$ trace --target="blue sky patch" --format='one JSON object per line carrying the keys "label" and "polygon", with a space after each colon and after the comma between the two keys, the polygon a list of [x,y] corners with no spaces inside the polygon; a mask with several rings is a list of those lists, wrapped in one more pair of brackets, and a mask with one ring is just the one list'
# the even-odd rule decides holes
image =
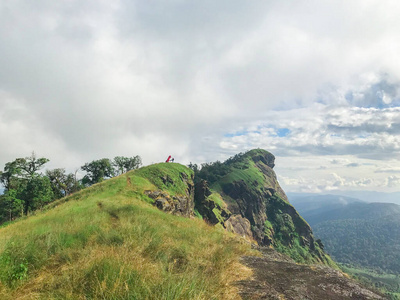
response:
{"label": "blue sky patch", "polygon": [[239,131],[237,132],[224,134],[224,137],[232,137],[241,136],[245,135],[249,133],[248,131]]}
{"label": "blue sky patch", "polygon": [[278,128],[276,132],[279,137],[286,137],[290,132],[291,131],[287,128]]}

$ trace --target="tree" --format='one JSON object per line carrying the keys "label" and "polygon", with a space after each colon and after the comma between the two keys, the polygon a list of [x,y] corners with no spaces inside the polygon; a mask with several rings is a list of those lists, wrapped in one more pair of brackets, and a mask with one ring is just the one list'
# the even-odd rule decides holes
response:
{"label": "tree", "polygon": [[49,162],[49,159],[45,158],[36,158],[36,155],[33,151],[30,157],[16,159],[17,164],[20,169],[25,176],[28,177],[32,178],[41,167],[48,162]]}
{"label": "tree", "polygon": [[119,156],[115,157],[113,161],[113,165],[115,168],[116,174],[120,175],[134,169],[136,169],[140,167],[142,163],[141,158],[140,156],[128,157]]}
{"label": "tree", "polygon": [[18,179],[22,172],[22,171],[16,159],[15,161],[6,163],[5,167],[3,172],[0,172],[0,181],[3,185],[4,186],[6,191],[8,190],[17,188],[18,184]]}
{"label": "tree", "polygon": [[93,161],[89,163],[87,163],[83,166],[81,168],[82,170],[87,172],[87,174],[83,177],[82,182],[85,185],[91,185],[100,182],[106,178],[110,178],[114,176],[114,171],[111,160],[110,159],[104,158],[102,159]]}
{"label": "tree", "polygon": [[36,158],[34,151],[30,157],[22,158],[18,158],[11,162],[6,163],[5,167],[3,172],[0,172],[0,180],[5,188],[5,193],[1,199],[0,207],[1,205],[3,220],[5,213],[7,219],[11,220],[18,215],[23,214],[41,207],[45,204],[53,200],[53,190],[52,192],[49,178],[41,175],[37,173],[42,166],[50,160],[46,158]]}
{"label": "tree", "polygon": [[78,190],[77,183],[76,178],[75,180],[75,175],[71,173],[67,175],[64,168],[57,168],[59,169],[47,170],[46,171],[46,176],[49,178],[54,195],[55,199],[58,199],[68,195]]}
{"label": "tree", "polygon": [[13,189],[8,189],[0,198],[0,214],[3,218],[0,218],[0,222],[8,220],[8,221],[12,221],[14,219],[18,216],[23,216],[24,202],[23,200],[18,198],[18,191]]}
{"label": "tree", "polygon": [[23,181],[32,178],[36,173],[43,165],[50,160],[46,158],[36,158],[34,151],[30,157],[22,158],[18,158],[11,162],[6,163],[5,167],[3,172],[0,172],[0,182],[2,183],[6,190],[14,189],[18,189],[18,185]]}
{"label": "tree", "polygon": [[34,210],[43,208],[43,206],[51,202],[54,198],[53,190],[52,189],[50,180],[47,176],[39,175],[35,175],[27,181],[26,187],[21,193],[21,199],[24,200],[24,211],[27,215],[27,213]]}
{"label": "tree", "polygon": [[199,171],[200,170],[198,165],[196,164],[192,164],[192,162],[190,162],[188,166],[189,168],[193,170],[196,175]]}

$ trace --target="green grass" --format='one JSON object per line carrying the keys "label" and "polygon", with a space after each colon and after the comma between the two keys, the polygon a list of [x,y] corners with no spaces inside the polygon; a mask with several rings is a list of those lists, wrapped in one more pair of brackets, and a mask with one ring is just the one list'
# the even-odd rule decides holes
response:
{"label": "green grass", "polygon": [[[168,190],[171,195],[179,194],[181,195],[185,195],[187,187],[183,179],[187,178],[189,181],[193,181],[193,171],[190,169],[182,165],[173,163],[159,163],[140,169],[135,172],[135,177],[140,177],[146,181],[146,180],[155,186],[159,189],[164,190]],[[132,182],[137,184],[140,179],[137,179]],[[145,183],[143,181],[141,184]]]}
{"label": "green grass", "polygon": [[216,205],[220,208],[226,208],[227,206],[224,202],[220,194],[213,192],[208,198],[209,200],[214,201]]}
{"label": "green grass", "polygon": [[251,251],[247,245],[218,228],[211,227],[198,218],[190,219],[163,213],[139,197],[141,191],[149,189],[164,188],[172,194],[183,194],[186,188],[181,185],[170,185],[159,180],[159,176],[168,176],[174,181],[183,171],[190,179],[191,171],[179,164],[160,164],[137,170],[93,186],[59,202],[50,209],[14,223],[0,229],[0,299],[208,299],[223,299],[229,294],[234,294],[234,288],[227,284],[234,278],[238,278],[238,262],[240,256]]}
{"label": "green grass", "polygon": [[236,181],[243,181],[249,184],[249,188],[253,190],[258,190],[263,187],[265,183],[265,179],[263,175],[254,165],[254,163],[250,161],[243,165],[243,169],[236,168],[232,168],[230,172],[218,181],[215,186],[212,186],[213,189],[219,190],[218,185],[222,187],[227,184],[230,184]]}

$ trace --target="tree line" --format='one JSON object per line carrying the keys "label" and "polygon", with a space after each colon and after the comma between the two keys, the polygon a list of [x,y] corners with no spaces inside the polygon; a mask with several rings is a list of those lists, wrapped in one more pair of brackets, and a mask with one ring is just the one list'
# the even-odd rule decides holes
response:
{"label": "tree line", "polygon": [[0,197],[0,224],[28,214],[33,211],[43,208],[47,204],[53,201],[69,195],[83,188],[140,167],[142,163],[140,156],[127,157],[117,156],[113,160],[106,158],[92,161],[83,165],[80,169],[86,172],[82,179],[77,179],[77,169],[75,173],[67,173],[64,168],[59,168],[47,170],[43,173],[39,172],[49,160],[43,157],[38,158],[34,152],[30,157],[19,158],[5,164],[3,171],[0,171],[0,182],[4,188],[4,192]]}

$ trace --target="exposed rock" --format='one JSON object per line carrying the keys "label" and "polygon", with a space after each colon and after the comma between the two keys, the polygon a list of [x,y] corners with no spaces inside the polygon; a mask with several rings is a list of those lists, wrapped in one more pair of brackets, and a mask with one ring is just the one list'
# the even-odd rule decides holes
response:
{"label": "exposed rock", "polygon": [[256,163],[261,162],[270,168],[273,169],[275,165],[275,157],[273,154],[266,151],[263,153],[252,154],[252,160]]}
{"label": "exposed rock", "polygon": [[190,195],[184,196],[172,196],[172,200],[174,205],[174,213],[177,214],[188,217],[192,215],[193,215],[194,203],[193,196],[191,193]]}
{"label": "exposed rock", "polygon": [[157,198],[155,202],[155,206],[161,210],[168,212],[172,210],[172,208],[168,200],[164,198]]}
{"label": "exposed rock", "polygon": [[262,257],[249,256],[242,258],[242,263],[253,270],[253,275],[251,279],[237,282],[241,296],[245,299],[281,299],[294,300],[303,299],[316,300],[327,299],[334,300],[357,299],[385,299],[384,297],[363,287],[339,271],[322,265],[305,265],[297,264],[292,260],[284,255],[277,253],[274,249],[265,248],[259,248],[262,252]]}
{"label": "exposed rock", "polygon": [[[179,173],[179,178],[184,182],[187,187],[184,195],[171,195],[165,191],[157,190],[146,190],[144,193],[150,198],[154,200],[154,205],[160,209],[166,212],[187,217],[193,216],[194,212],[194,189],[193,178],[184,173]],[[163,183],[173,185],[174,181],[167,175],[162,175],[164,176],[160,177]]]}
{"label": "exposed rock", "polygon": [[194,199],[195,203],[195,207],[198,211],[203,217],[206,221],[213,225],[220,223],[221,225],[225,226],[225,222],[231,215],[230,211],[219,205],[209,197],[213,194],[212,193],[209,188],[207,182],[202,180],[195,185],[195,195]]}
{"label": "exposed rock", "polygon": [[233,215],[235,216],[231,216],[225,223],[225,226],[227,230],[236,234],[240,236],[244,237],[248,239],[252,239],[252,236],[251,225],[248,219],[241,217],[243,216],[237,215]]}

